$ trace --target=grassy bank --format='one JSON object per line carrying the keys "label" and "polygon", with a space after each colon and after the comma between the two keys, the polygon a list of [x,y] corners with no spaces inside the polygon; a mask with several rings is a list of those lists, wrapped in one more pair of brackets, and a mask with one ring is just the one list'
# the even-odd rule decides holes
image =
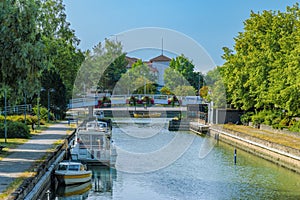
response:
{"label": "grassy bank", "polygon": [[238,125],[230,124],[224,124],[223,128],[238,132],[240,132],[254,137],[265,140],[282,145],[296,149],[300,150],[300,137],[298,137],[291,135],[281,133],[277,133],[270,131],[257,129],[249,126]]}

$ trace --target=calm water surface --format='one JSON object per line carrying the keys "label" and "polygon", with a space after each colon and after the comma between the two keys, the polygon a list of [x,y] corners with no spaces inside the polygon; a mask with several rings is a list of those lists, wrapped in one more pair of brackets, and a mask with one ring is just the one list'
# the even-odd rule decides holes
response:
{"label": "calm water surface", "polygon": [[[237,154],[237,164],[234,166],[233,159],[234,147],[221,143],[216,144],[207,156],[201,159],[199,157],[200,148],[206,138],[195,135],[189,132],[168,132],[166,120],[158,119],[154,120],[138,119],[133,120],[117,120],[118,125],[113,128],[113,137],[115,145],[120,149],[130,152],[146,153],[156,151],[169,144],[176,136],[176,134],[184,134],[185,137],[192,139],[192,143],[182,156],[170,165],[164,168],[144,173],[130,173],[119,170],[101,167],[90,167],[93,172],[93,179],[91,184],[83,185],[77,189],[72,188],[58,187],[55,199],[96,199],[113,200],[117,199],[132,200],[148,199],[153,200],[180,199],[293,199],[300,199],[300,175],[283,168],[238,149]],[[130,164],[134,165],[130,159],[122,165]]]}

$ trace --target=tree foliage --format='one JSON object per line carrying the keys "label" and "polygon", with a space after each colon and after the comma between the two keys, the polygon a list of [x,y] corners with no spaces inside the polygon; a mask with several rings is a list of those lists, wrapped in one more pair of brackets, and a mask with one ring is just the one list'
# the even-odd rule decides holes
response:
{"label": "tree foliage", "polygon": [[207,73],[204,78],[204,86],[200,89],[199,94],[202,98],[208,102],[213,100],[215,108],[216,107],[223,107],[223,109],[226,105],[226,91],[222,77],[220,73],[222,70],[222,68],[221,67],[217,67],[207,72]]}
{"label": "tree foliage", "polygon": [[[0,82],[2,87],[7,87],[11,89],[10,95],[15,102],[18,98],[20,84],[24,85],[25,84],[30,85],[32,90],[37,84],[37,79],[40,75],[39,73],[44,67],[44,61],[45,55],[43,52],[44,45],[39,33],[37,20],[39,13],[39,4],[36,0],[20,1],[14,1],[4,0],[0,2],[0,49],[1,47],[0,56]],[[30,90],[29,97],[34,91]]]}
{"label": "tree foliage", "polygon": [[[174,60],[174,57],[170,62],[170,68],[175,71],[179,73],[181,77],[179,82],[177,85],[179,85],[182,83],[187,81],[188,85],[192,86],[195,90],[199,91],[203,84],[203,76],[201,72],[195,72],[195,67],[190,60],[183,55],[179,55],[181,56],[177,56]],[[167,74],[173,71],[169,70],[165,72],[164,78],[167,78],[168,84],[175,85],[176,85],[176,80],[175,79],[171,80],[170,81],[171,78],[168,79],[169,75]],[[173,75],[174,75],[178,78],[179,78],[177,73],[177,75],[173,73]],[[173,86],[169,88],[176,88]],[[181,79],[185,79],[184,81]]]}
{"label": "tree foliage", "polygon": [[195,87],[185,85],[181,85],[177,87],[176,87],[174,91],[174,94],[177,96],[194,96],[196,91],[194,88]]}
{"label": "tree foliage", "polygon": [[65,86],[67,94],[67,98],[71,98],[71,96],[75,79],[78,70],[84,60],[84,54],[78,48],[79,43],[79,39],[75,36],[75,32],[70,27],[70,23],[66,19],[65,8],[61,0],[42,0],[41,5],[40,12],[38,20],[43,42],[44,42],[45,46],[44,50],[47,57],[48,68],[55,69],[59,74],[62,79]]}
{"label": "tree foliage", "polygon": [[[20,104],[24,102],[24,98],[29,100],[30,103],[34,103],[41,88],[51,84],[55,85],[55,82],[49,82],[45,85],[40,84],[43,75],[49,75],[43,71],[55,71],[62,80],[63,84],[62,88],[66,88],[65,92],[70,99],[73,84],[77,71],[83,60],[84,56],[81,51],[77,48],[79,41],[75,35],[74,31],[70,29],[70,25],[66,20],[66,15],[64,11],[64,6],[61,0],[16,0],[12,1],[8,0],[4,0],[0,2],[0,46],[1,50],[0,55],[0,80],[1,88],[8,91],[9,104]],[[66,100],[63,96],[58,102],[56,106],[62,107],[66,107]]]}
{"label": "tree foliage", "polygon": [[125,93],[134,94],[154,94],[156,91],[156,84],[157,76],[151,72],[149,66],[141,61],[143,60],[139,60],[131,66],[133,67],[129,69],[128,69],[126,73],[122,74],[122,78],[120,80],[117,85],[116,92],[118,92],[121,94],[127,94]]}
{"label": "tree foliage", "polygon": [[300,15],[299,4],[287,8],[286,12],[274,11],[264,11],[261,13],[256,13],[252,12],[249,19],[244,22],[244,32],[239,33],[235,40],[234,51],[224,47],[224,53],[223,57],[226,61],[221,71],[227,92],[227,101],[237,108],[248,110],[258,110],[269,109],[286,110],[288,115],[299,115],[300,109],[299,95],[300,85],[300,61],[299,57],[300,53]]}
{"label": "tree foliage", "polygon": [[115,88],[117,83],[120,79],[122,74],[126,72],[127,61],[125,58],[125,54],[122,50],[122,46],[120,42],[111,41],[106,38],[104,46],[101,42],[96,45],[92,50],[86,53],[86,58],[78,72],[75,83],[75,87],[73,93],[73,97],[79,96],[87,91],[87,89],[96,88],[100,91],[108,91],[112,92]]}
{"label": "tree foliage", "polygon": [[40,102],[43,107],[48,108],[48,92],[49,94],[49,104],[50,110],[56,117],[61,119],[64,115],[65,112],[67,108],[66,86],[64,84],[62,78],[61,78],[59,73],[54,70],[45,70],[43,73],[41,81],[42,89],[41,94],[40,92],[41,98],[41,102]]}

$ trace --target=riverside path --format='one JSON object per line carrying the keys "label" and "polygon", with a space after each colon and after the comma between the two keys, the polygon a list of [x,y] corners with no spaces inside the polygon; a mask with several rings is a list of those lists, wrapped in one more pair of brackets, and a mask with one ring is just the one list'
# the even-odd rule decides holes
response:
{"label": "riverside path", "polygon": [[47,153],[47,150],[50,149],[57,140],[65,138],[68,129],[67,122],[62,122],[52,125],[46,130],[36,135],[33,135],[27,142],[12,149],[9,149],[10,154],[4,158],[0,162],[0,194],[2,194],[13,181],[17,178],[21,176],[23,172],[29,171],[33,164]]}

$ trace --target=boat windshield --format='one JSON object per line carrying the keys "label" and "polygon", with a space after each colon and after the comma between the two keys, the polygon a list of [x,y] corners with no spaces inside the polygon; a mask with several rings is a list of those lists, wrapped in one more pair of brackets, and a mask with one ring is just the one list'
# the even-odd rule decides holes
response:
{"label": "boat windshield", "polygon": [[71,171],[79,171],[80,167],[79,165],[69,165],[69,168],[67,168]]}
{"label": "boat windshield", "polygon": [[67,165],[59,165],[58,170],[67,170]]}

